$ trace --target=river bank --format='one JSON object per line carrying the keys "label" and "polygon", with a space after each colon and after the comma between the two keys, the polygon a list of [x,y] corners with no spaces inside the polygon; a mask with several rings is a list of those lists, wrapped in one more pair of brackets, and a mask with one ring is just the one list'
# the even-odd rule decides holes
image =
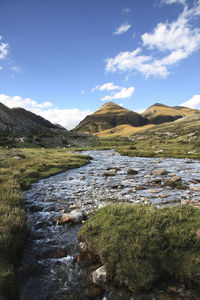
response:
{"label": "river bank", "polygon": [[12,299],[16,300],[18,298],[18,294],[15,275],[14,274],[14,266],[18,261],[25,244],[27,236],[26,231],[26,217],[24,207],[24,196],[21,190],[28,189],[33,182],[37,182],[40,178],[45,178],[72,168],[76,168],[89,163],[90,158],[79,154],[74,154],[65,150],[53,149],[12,149],[0,148],[0,215],[1,219],[0,230],[0,299]]}

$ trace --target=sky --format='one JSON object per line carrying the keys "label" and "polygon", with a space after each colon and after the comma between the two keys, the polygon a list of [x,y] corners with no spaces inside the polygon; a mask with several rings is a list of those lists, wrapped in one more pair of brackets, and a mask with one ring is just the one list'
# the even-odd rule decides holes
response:
{"label": "sky", "polygon": [[0,102],[10,107],[22,107],[42,116],[54,123],[60,124],[68,129],[72,129],[87,115],[92,113],[108,101],[112,101],[124,107],[140,113],[155,103],[161,103],[171,106],[180,105],[200,109],[200,0],[30,0],[0,0]]}

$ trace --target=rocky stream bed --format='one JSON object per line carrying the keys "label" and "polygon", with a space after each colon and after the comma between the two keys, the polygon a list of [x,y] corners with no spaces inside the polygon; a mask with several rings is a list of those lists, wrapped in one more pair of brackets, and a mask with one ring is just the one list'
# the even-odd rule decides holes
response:
{"label": "rocky stream bed", "polygon": [[187,290],[182,286],[172,286],[166,291],[160,290],[142,294],[136,294],[108,286],[103,288],[90,282],[90,274],[95,270],[95,266],[87,263],[87,261],[81,259],[77,237],[77,233],[81,225],[91,214],[95,209],[111,203],[150,203],[158,206],[169,205],[193,205],[200,208],[200,161],[184,159],[172,159],[129,157],[121,156],[111,150],[108,151],[88,151],[85,153],[94,157],[89,165],[42,180],[34,184],[25,194],[25,202],[28,221],[29,240],[19,268],[16,272],[19,283],[20,300],[100,299],[104,300],[129,299],[200,299],[191,291]]}

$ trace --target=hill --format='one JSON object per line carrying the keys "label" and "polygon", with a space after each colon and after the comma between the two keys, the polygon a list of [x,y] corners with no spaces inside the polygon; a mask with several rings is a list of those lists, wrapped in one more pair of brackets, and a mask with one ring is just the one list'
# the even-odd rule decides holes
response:
{"label": "hill", "polygon": [[55,125],[40,116],[37,115],[33,113],[22,108],[13,108],[11,109],[4,105],[5,104],[0,103],[0,134],[17,134],[15,135],[23,134],[51,134],[56,132],[63,133],[68,131],[66,129],[62,129],[57,125]]}
{"label": "hill", "polygon": [[137,127],[140,126],[147,124],[148,120],[139,114],[137,113],[124,108],[118,105],[113,102],[109,102],[105,104],[102,107],[94,113],[90,115],[86,116],[86,118],[82,121],[79,124],[74,130],[81,133],[95,133],[113,128],[120,125],[125,124],[126,124]]}
{"label": "hill", "polygon": [[142,113],[142,115],[143,117],[148,119],[150,124],[160,124],[168,122],[171,122],[183,117],[191,115],[199,111],[191,108],[190,108],[179,106],[175,106],[173,107],[158,103],[156,103],[150,107]]}
{"label": "hill", "polygon": [[86,145],[90,144],[92,139],[94,138],[74,132],[69,131],[60,125],[52,123],[44,118],[22,108],[13,108],[11,109],[4,105],[5,104],[0,103],[0,146],[20,147],[31,146],[40,146],[44,147],[49,146]]}

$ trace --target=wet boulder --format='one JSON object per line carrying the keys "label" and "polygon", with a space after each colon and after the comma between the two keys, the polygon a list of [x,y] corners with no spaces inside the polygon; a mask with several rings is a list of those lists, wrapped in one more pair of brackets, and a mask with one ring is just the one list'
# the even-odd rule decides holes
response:
{"label": "wet boulder", "polygon": [[75,210],[69,213],[66,213],[62,214],[61,219],[61,224],[70,223],[78,223],[82,222],[82,221],[84,217],[83,212],[79,210]]}
{"label": "wet boulder", "polygon": [[182,189],[184,188],[183,185],[182,180],[180,176],[175,176],[171,178],[166,180],[164,183],[164,186],[168,186],[174,188],[178,188]]}
{"label": "wet boulder", "polygon": [[101,176],[106,178],[110,176],[115,176],[116,175],[115,172],[109,171],[111,172],[106,172],[102,174],[103,175]]}

